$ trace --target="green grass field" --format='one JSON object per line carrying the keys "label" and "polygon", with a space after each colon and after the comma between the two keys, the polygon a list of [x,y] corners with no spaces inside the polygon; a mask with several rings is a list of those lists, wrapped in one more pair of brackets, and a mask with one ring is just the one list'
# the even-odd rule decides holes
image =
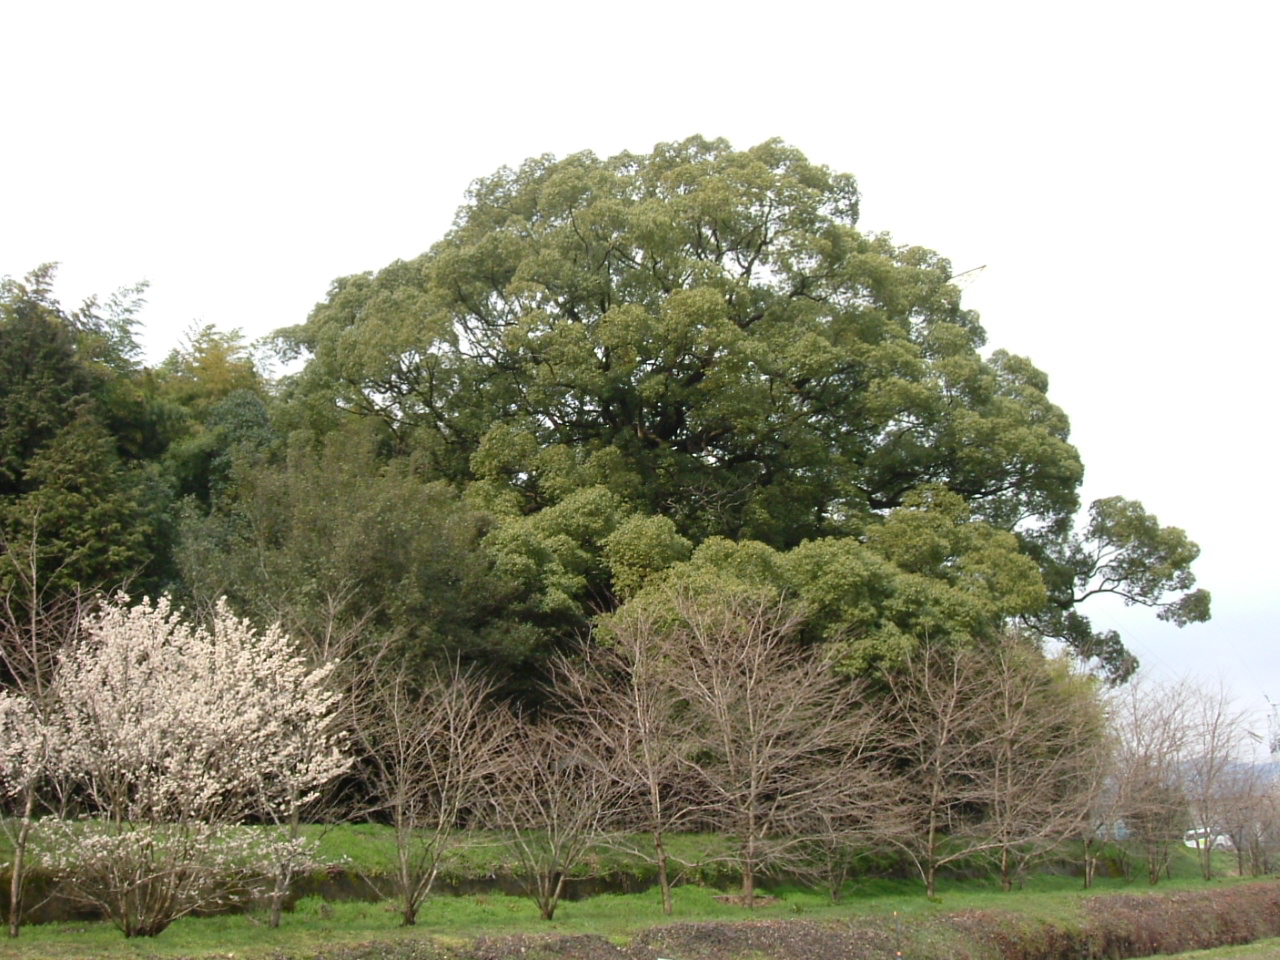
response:
{"label": "green grass field", "polygon": [[[1022,889],[1003,894],[996,880],[944,879],[935,902],[925,898],[919,881],[878,878],[854,879],[836,904],[823,892],[791,888],[771,889],[779,901],[750,911],[714,899],[720,890],[691,883],[676,887],[674,917],[664,917],[657,888],[637,893],[604,895],[562,903],[553,922],[542,921],[530,899],[496,893],[434,897],[423,907],[417,927],[401,928],[394,903],[325,902],[316,897],[303,898],[275,931],[268,928],[264,912],[180,920],[155,938],[127,940],[107,922],[28,924],[18,941],[0,941],[0,956],[17,960],[86,960],[90,958],[244,958],[250,960],[312,957],[338,946],[376,943],[403,944],[426,937],[458,945],[475,937],[521,934],[595,934],[621,944],[644,929],[671,922],[793,918],[865,924],[891,930],[914,949],[946,956],[946,943],[936,943],[938,924],[929,922],[949,913],[973,910],[1014,911],[1030,919],[1073,924],[1083,897],[1096,893],[1143,892],[1152,889],[1144,882],[1102,877],[1091,894],[1081,890],[1078,878],[1048,872],[1032,875]],[[324,857],[355,871],[376,873],[391,866],[390,831],[373,825],[354,825],[318,832]],[[498,838],[489,836],[464,851],[452,867],[460,874],[476,876],[507,867]],[[1197,890],[1242,882],[1227,878],[1206,884],[1199,877],[1193,852],[1180,848],[1174,857],[1173,879],[1160,884],[1156,891]],[[592,859],[591,871],[643,875],[650,866],[613,848],[601,848]],[[714,836],[673,837],[672,845],[680,857],[697,862],[724,850],[725,840]],[[1231,858],[1223,857],[1223,868],[1231,866]]]}
{"label": "green grass field", "polygon": [[[620,943],[643,929],[666,922],[806,917],[810,919],[870,921],[900,930],[906,942],[919,942],[928,920],[952,912],[995,909],[1015,911],[1030,918],[1071,922],[1084,895],[1077,883],[1061,878],[1043,877],[1010,894],[973,882],[944,884],[938,901],[926,901],[915,885],[879,881],[833,905],[825,894],[796,890],[779,890],[779,903],[750,911],[714,900],[717,891],[688,885],[675,889],[675,916],[664,917],[657,890],[627,895],[605,895],[563,904],[552,922],[541,921],[531,900],[501,895],[442,897],[428,902],[416,928],[402,928],[391,905],[350,902],[326,903],[314,898],[302,899],[277,930],[268,929],[264,913],[181,920],[155,938],[126,940],[108,923],[28,925],[18,942],[0,943],[0,955],[29,960],[80,960],[84,958],[235,957],[250,960],[291,956],[306,957],[336,945],[419,938],[426,935],[459,942],[481,935],[532,934],[596,934]],[[1095,893],[1142,890],[1147,888],[1106,880]],[[1160,885],[1160,890],[1193,889],[1202,885],[1197,881],[1179,880]]]}

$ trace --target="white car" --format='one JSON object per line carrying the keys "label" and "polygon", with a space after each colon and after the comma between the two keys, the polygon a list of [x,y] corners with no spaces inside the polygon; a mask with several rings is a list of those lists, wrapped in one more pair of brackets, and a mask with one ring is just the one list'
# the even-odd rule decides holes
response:
{"label": "white car", "polygon": [[1231,851],[1235,849],[1231,839],[1223,834],[1203,829],[1191,829],[1184,834],[1184,842],[1185,846],[1198,849],[1203,849],[1206,843],[1211,844],[1211,849],[1218,850]]}

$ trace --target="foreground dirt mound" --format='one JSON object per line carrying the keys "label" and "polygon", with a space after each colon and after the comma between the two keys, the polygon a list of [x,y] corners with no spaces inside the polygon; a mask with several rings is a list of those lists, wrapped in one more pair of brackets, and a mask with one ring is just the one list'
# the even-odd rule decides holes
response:
{"label": "foreground dirt mound", "polygon": [[723,960],[757,956],[787,960],[847,960],[858,957],[892,957],[894,953],[893,940],[888,934],[868,926],[832,925],[796,920],[772,920],[726,923],[687,923],[654,928],[637,937],[630,949],[629,960],[650,960],[657,957],[669,957],[681,960]]}
{"label": "foreground dirt mound", "polygon": [[737,960],[748,957],[781,960],[848,960],[855,957],[893,957],[892,938],[878,930],[847,925],[833,925],[797,920],[758,921],[681,923],[653,928],[637,936],[629,946],[620,947],[598,936],[517,936],[478,939],[471,947],[451,956],[451,960],[656,960],[670,957],[679,960]]}
{"label": "foreground dirt mound", "polygon": [[784,960],[848,960],[853,957],[894,955],[891,938],[877,930],[794,920],[680,923],[654,928],[641,934],[627,947],[620,947],[599,936],[516,936],[480,939],[456,956],[456,960],[638,960],[673,958],[680,960],[737,960],[744,957]]}
{"label": "foreground dirt mound", "polygon": [[1095,940],[1098,956],[1141,956],[1159,953],[1175,953],[1221,946],[1242,944],[1280,935],[1280,883],[1270,881],[1235,886],[1214,891],[1198,891],[1157,896],[1119,895],[1095,898],[1086,901],[1083,910],[1086,929]]}
{"label": "foreground dirt mound", "polygon": [[1085,898],[1075,919],[1050,921],[997,910],[963,911],[914,921],[902,930],[902,943],[884,919],[852,918],[844,922],[784,919],[675,923],[652,928],[634,937],[630,944],[622,947],[601,936],[525,935],[480,938],[464,946],[442,947],[429,939],[367,946],[326,954],[324,960],[659,960],[891,960],[899,949],[912,960],[1116,960],[1246,943],[1280,935],[1280,882],[1260,882],[1201,892],[1137,895],[1110,895]]}
{"label": "foreground dirt mound", "polygon": [[472,947],[463,953],[457,960],[511,960],[516,957],[522,960],[627,960],[628,954],[603,937],[591,935],[561,936],[545,936],[517,935],[498,938],[483,937],[476,940]]}

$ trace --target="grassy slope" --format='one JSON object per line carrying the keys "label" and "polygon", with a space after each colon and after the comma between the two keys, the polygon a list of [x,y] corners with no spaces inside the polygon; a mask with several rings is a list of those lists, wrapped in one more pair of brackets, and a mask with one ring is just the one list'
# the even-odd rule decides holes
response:
{"label": "grassy slope", "polygon": [[[394,837],[390,828],[379,824],[348,824],[329,828],[312,826],[307,832],[317,840],[321,861],[344,864],[353,871],[369,874],[387,873],[394,869]],[[643,834],[624,838],[619,845],[598,847],[572,873],[578,876],[606,874],[656,875],[654,866],[647,861],[652,851],[652,840]],[[503,836],[496,833],[477,831],[469,835],[468,843],[453,852],[446,872],[463,877],[482,877],[496,873],[515,872],[516,866],[504,848]],[[724,871],[724,858],[732,846],[721,835],[670,835],[665,841],[669,855],[679,863],[687,864],[705,880],[711,880]]]}
{"label": "grassy slope", "polygon": [[[304,832],[318,842],[319,859],[365,875],[392,872],[395,863],[394,834],[386,825],[365,823],[330,826],[304,826]],[[669,854],[676,863],[675,870],[685,870],[685,879],[714,883],[728,876],[733,869],[725,860],[733,845],[724,837],[711,834],[671,834],[664,839]],[[633,835],[619,845],[599,847],[573,871],[573,875],[627,874],[638,877],[655,877],[655,867],[646,859],[652,854],[652,841],[647,835]],[[472,834],[470,842],[451,856],[448,872],[461,877],[484,877],[495,873],[516,872],[516,867],[503,845],[501,835],[478,831]],[[1194,851],[1180,846],[1174,849],[1173,878],[1199,876]],[[1224,876],[1235,872],[1235,855],[1217,853],[1218,869]],[[6,863],[11,853],[6,836],[0,830],[0,864]],[[1142,864],[1135,864],[1135,874],[1142,874]]]}

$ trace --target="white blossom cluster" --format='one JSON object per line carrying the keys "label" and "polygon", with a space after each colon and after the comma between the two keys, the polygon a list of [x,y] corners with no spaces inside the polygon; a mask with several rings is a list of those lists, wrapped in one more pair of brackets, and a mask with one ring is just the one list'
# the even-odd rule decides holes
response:
{"label": "white blossom cluster", "polygon": [[14,796],[23,791],[42,770],[48,753],[49,730],[40,720],[26,698],[0,690],[0,798]]}
{"label": "white blossom cluster", "polygon": [[262,864],[283,858],[307,867],[314,865],[309,844],[304,838],[289,839],[283,831],[224,824],[137,824],[127,831],[117,830],[112,824],[93,820],[47,820],[39,836],[39,851],[43,864],[57,875],[101,878],[127,870],[139,870],[139,879],[151,878],[181,863],[184,869],[171,872],[185,883],[212,874],[223,881],[235,876],[262,881]]}
{"label": "white blossom cluster", "polygon": [[260,634],[220,601],[211,631],[185,624],[166,598],[129,607],[121,597],[88,620],[85,641],[66,654],[54,685],[66,744],[58,753],[59,773],[83,786],[91,804],[131,821],[163,822],[179,818],[231,823],[266,807],[303,803],[315,789],[350,766],[334,721],[337,695],[325,686],[331,666],[312,669],[293,649],[287,637],[277,627]]}

